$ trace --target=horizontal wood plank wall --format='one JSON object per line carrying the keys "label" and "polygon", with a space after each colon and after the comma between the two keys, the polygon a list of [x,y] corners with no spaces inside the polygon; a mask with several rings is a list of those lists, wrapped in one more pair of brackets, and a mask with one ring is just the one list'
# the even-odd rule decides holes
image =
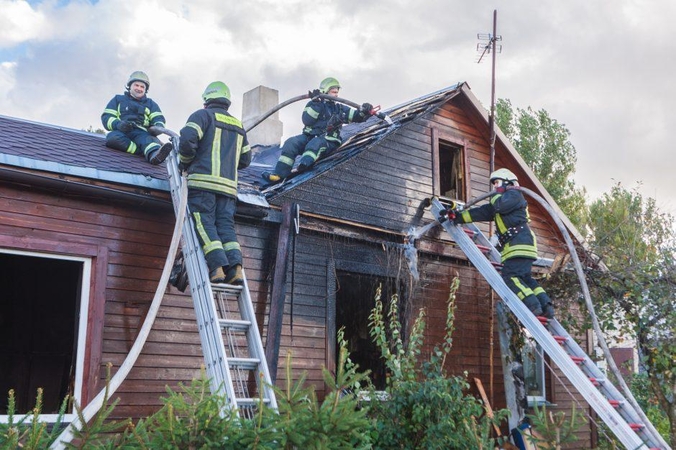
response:
{"label": "horizontal wood plank wall", "polygon": [[[159,211],[113,203],[98,197],[68,197],[59,192],[46,192],[32,187],[0,184],[0,234],[29,240],[40,239],[68,244],[86,244],[106,247],[109,252],[105,293],[105,317],[102,331],[103,335],[99,387],[103,386],[107,362],[113,362],[115,372],[131,347],[149,307],[160,277],[174,225],[174,217],[169,209]],[[154,327],[138,361],[116,395],[121,400],[113,415],[117,418],[139,417],[154,413],[160,404],[160,397],[165,395],[165,384],[176,386],[178,382],[188,382],[198,374],[202,359],[191,298],[170,288],[164,299]]]}
{"label": "horizontal wood plank wall", "polygon": [[[406,124],[396,133],[329,172],[323,174],[272,200],[277,205],[292,201],[298,202],[303,210],[399,232],[409,230],[421,202],[432,195],[431,127],[436,128],[440,136],[452,136],[466,143],[471,199],[488,192],[489,154],[486,125],[468,113],[465,101],[458,97],[432,113]],[[487,390],[490,385],[489,373],[490,321],[490,290],[484,279],[462,259],[454,260],[427,253],[418,260],[421,279],[414,291],[413,304],[428,307],[428,326],[429,348],[441,340],[446,316],[445,304],[452,275],[457,272],[461,278],[454,345],[448,368],[451,373],[461,374],[466,370],[473,376],[481,378]],[[547,212],[532,199],[528,199],[532,227],[537,236],[541,257],[553,258],[564,250],[562,239]],[[497,333],[494,337],[493,381],[495,407],[504,407],[504,390]],[[518,168],[515,160],[500,143],[496,150],[495,168],[508,167],[515,172],[525,187],[536,190],[526,179],[526,174]],[[433,243],[439,241],[452,245],[448,236],[437,229],[427,234]],[[316,282],[324,276],[325,266],[316,262]],[[315,338],[318,346],[323,325],[317,317]],[[311,324],[315,319],[308,310],[301,319]],[[322,288],[314,291],[315,301],[325,294]],[[426,210],[422,224],[434,219]],[[488,234],[489,224],[477,224]],[[440,249],[435,243],[427,249]],[[311,379],[317,379],[320,373],[313,373]],[[588,435],[588,427],[580,432]],[[314,250],[321,251],[321,245]]]}

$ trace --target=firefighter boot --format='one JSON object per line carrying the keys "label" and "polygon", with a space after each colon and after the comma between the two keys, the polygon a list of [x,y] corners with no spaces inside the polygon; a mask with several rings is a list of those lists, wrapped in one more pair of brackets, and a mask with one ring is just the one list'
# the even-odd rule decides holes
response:
{"label": "firefighter boot", "polygon": [[236,265],[232,266],[226,271],[225,282],[232,285],[243,285],[244,279],[241,264]]}
{"label": "firefighter boot", "polygon": [[269,182],[275,183],[281,180],[281,176],[273,172],[266,171],[261,174],[263,179]]}
{"label": "firefighter boot", "polygon": [[549,319],[554,319],[554,309],[552,301],[550,297],[545,293],[539,293],[537,297],[542,310],[542,315]]}
{"label": "firefighter boot", "polygon": [[220,283],[224,283],[226,279],[226,276],[224,272],[222,267],[218,267],[210,272],[210,282],[216,284]]}
{"label": "firefighter boot", "polygon": [[154,165],[157,165],[161,163],[168,157],[171,152],[173,148],[172,143],[164,143],[159,149],[154,152],[150,158],[149,162]]}
{"label": "firefighter boot", "polygon": [[529,295],[523,299],[523,302],[528,308],[535,316],[541,316],[543,313],[540,303],[538,299],[535,295]]}

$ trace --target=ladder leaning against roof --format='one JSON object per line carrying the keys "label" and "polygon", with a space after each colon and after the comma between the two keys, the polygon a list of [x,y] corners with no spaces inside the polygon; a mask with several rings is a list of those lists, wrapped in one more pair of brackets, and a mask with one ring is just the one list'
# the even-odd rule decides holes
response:
{"label": "ladder leaning against roof", "polygon": [[[556,364],[563,373],[625,447],[630,450],[665,449],[669,448],[660,435],[653,431],[654,427],[641,423],[640,415],[613,385],[607,380],[599,369],[561,325],[558,321],[535,317],[504,282],[494,266],[500,254],[474,224],[455,225],[447,219],[442,225],[515,316]],[[445,208],[435,197],[432,201],[432,211],[436,219]]]}
{"label": "ladder leaning against roof", "polygon": [[[228,407],[238,411],[242,417],[252,418],[260,401],[277,410],[276,399],[272,388],[270,375],[260,334],[258,328],[246,278],[242,286],[236,286],[225,284],[211,284],[207,265],[189,211],[184,218],[182,248],[197,320],[207,374],[210,379],[212,394],[226,394]],[[178,169],[177,154],[175,149],[166,161],[173,203],[176,210],[182,183],[186,182]],[[170,136],[176,150],[179,145],[179,136],[165,128],[163,132]]]}

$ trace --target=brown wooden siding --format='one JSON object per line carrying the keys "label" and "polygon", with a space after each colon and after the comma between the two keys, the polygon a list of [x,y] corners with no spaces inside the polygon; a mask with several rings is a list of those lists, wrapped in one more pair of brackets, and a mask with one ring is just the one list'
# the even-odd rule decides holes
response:
{"label": "brown wooden siding", "polygon": [[[125,358],[136,336],[154,295],[164,262],[174,223],[173,215],[169,206],[164,210],[141,208],[116,203],[94,196],[87,198],[70,196],[29,187],[2,183],[0,187],[0,234],[2,246],[35,251],[48,251],[36,243],[45,242],[58,243],[62,248],[55,247],[51,252],[77,254],[79,248],[91,247],[104,249],[107,255],[107,265],[103,266],[105,286],[93,290],[93,305],[101,304],[105,310],[102,323],[90,323],[91,344],[96,347],[88,348],[88,361],[96,360],[98,365],[92,372],[96,379],[84,374],[89,398],[102,389],[106,363],[113,362],[113,373]],[[139,417],[156,411],[166,384],[175,386],[179,382],[189,382],[193,376],[198,375],[202,358],[191,299],[184,294],[177,294],[172,287],[166,296],[148,341],[138,361],[116,395],[121,401],[113,416],[118,418]],[[92,257],[85,252],[79,256]]]}

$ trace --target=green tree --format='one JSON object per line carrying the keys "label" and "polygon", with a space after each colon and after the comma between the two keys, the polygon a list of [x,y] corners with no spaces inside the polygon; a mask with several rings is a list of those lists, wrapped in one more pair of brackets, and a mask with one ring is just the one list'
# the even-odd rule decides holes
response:
{"label": "green tree", "polygon": [[514,108],[508,99],[499,99],[496,106],[496,124],[505,134],[565,214],[582,234],[589,219],[586,198],[586,189],[577,186],[572,178],[575,172],[577,160],[576,149],[570,141],[570,132],[565,126],[549,116],[546,110],[533,111],[530,107],[526,109]]}
{"label": "green tree", "polygon": [[674,230],[674,217],[659,210],[654,199],[643,197],[637,189],[629,190],[618,184],[601,198],[593,202],[590,207],[592,237],[590,242],[595,253],[600,256],[607,269],[592,273],[590,286],[602,327],[616,330],[622,335],[634,337],[638,346],[641,367],[645,372],[653,395],[670,424],[669,437],[672,447],[676,448],[676,319],[676,269],[674,262],[676,251],[676,236]]}

